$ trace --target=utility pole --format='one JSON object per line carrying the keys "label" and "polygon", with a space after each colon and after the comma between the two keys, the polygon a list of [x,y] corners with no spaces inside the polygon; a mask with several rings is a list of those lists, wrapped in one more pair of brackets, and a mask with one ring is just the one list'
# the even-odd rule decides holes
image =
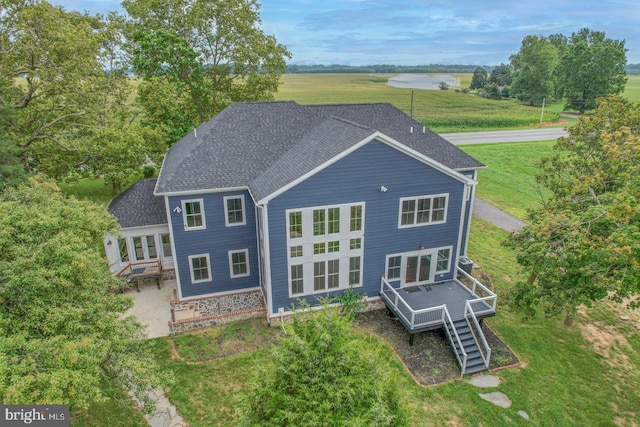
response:
{"label": "utility pole", "polygon": [[545,98],[544,96],[541,110],[540,121],[539,128],[541,128],[542,124],[544,109],[546,97]]}
{"label": "utility pole", "polygon": [[411,95],[411,99],[410,112],[410,116],[412,119],[413,115],[413,111],[414,95],[414,91],[412,88]]}

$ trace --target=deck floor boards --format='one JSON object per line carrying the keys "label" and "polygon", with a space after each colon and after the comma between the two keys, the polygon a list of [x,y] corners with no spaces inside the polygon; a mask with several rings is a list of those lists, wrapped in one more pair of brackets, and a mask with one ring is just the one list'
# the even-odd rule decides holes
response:
{"label": "deck floor boards", "polygon": [[[418,310],[431,307],[439,306],[445,304],[453,322],[464,319],[464,311],[466,301],[478,298],[469,289],[461,285],[455,281],[450,281],[429,285],[421,285],[396,289],[401,296],[413,310]],[[486,308],[491,308],[488,304]]]}

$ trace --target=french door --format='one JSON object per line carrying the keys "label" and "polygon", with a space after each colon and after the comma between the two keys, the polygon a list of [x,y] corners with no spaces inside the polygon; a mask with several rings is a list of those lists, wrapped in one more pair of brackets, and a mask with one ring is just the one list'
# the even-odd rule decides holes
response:
{"label": "french door", "polygon": [[419,254],[406,256],[405,262],[404,279],[402,285],[405,286],[409,286],[426,283],[433,283],[435,276],[435,267],[434,263],[435,259],[434,253],[425,253],[423,254]]}

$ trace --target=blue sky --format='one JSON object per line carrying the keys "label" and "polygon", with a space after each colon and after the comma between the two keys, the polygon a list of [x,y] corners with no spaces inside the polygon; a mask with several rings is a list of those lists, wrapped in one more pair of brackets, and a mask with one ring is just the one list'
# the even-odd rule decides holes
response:
{"label": "blue sky", "polygon": [[[499,0],[454,1],[410,0],[259,0],[263,31],[274,36],[292,52],[293,56],[290,62],[294,64],[345,64],[349,65],[388,64],[407,65],[430,64],[454,64],[495,65],[509,62],[509,56],[519,50],[522,39],[527,35],[546,35],[559,33],[569,36],[583,27],[604,32],[608,38],[626,41],[628,63],[640,63],[640,3],[636,0]],[[121,10],[119,1],[103,0],[52,0],[67,9],[103,13],[112,10]]]}

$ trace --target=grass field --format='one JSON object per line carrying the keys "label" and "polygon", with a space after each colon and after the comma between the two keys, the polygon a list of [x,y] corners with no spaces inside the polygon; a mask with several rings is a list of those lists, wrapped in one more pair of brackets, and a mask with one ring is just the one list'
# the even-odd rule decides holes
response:
{"label": "grass field", "polygon": [[[413,117],[422,122],[437,132],[452,132],[470,130],[483,130],[513,128],[518,128],[538,125],[540,118],[540,109],[521,105],[513,102],[491,100],[451,90],[446,91],[436,90],[413,90]],[[395,88],[388,85],[387,80],[392,75],[382,74],[369,75],[365,74],[287,74],[282,77],[282,84],[276,96],[276,100],[293,100],[301,104],[331,104],[389,102],[408,114],[412,112],[411,103],[412,90]],[[553,121],[559,119],[556,112],[546,111],[544,121]],[[464,86],[468,86],[466,79],[462,78],[460,83]]]}
{"label": "grass field", "polygon": [[[483,130],[525,128],[538,125],[540,118],[540,108],[521,105],[516,100],[504,101],[494,101],[471,95],[455,92],[453,87],[446,91],[414,90],[413,114],[416,119],[424,123],[436,132],[451,132],[475,130]],[[359,103],[377,102],[389,102],[409,114],[411,113],[411,90],[389,87],[386,80],[394,74],[287,74],[282,77],[282,84],[275,98],[279,100],[293,100],[301,104]],[[635,102],[640,102],[640,76],[630,76],[623,96]],[[559,113],[563,111],[564,102],[545,104],[544,122],[557,122]],[[469,87],[473,74],[452,74],[461,79],[461,87]],[[570,120],[557,125],[562,126],[569,124]]]}
{"label": "grass field", "polygon": [[537,168],[536,163],[541,158],[552,154],[555,141],[542,141],[538,142],[511,143],[507,144],[488,144],[460,146],[460,148],[489,167],[479,172],[477,191],[477,196],[518,218],[525,219],[527,209],[539,207],[542,197],[549,195],[548,191],[537,186],[534,179]]}

